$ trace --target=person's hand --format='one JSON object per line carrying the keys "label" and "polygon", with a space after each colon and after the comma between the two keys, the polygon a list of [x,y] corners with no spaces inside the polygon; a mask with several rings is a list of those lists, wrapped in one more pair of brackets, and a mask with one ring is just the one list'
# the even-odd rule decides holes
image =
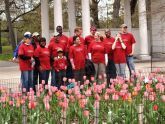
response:
{"label": "person's hand", "polygon": [[132,51],[129,55],[129,56],[133,56],[134,52]]}
{"label": "person's hand", "polygon": [[39,70],[42,71],[43,71],[43,68],[40,66],[39,65]]}
{"label": "person's hand", "polygon": [[12,62],[18,63],[18,60],[15,56],[12,60]]}
{"label": "person's hand", "polygon": [[72,69],[75,69],[75,65],[73,63],[72,65]]}

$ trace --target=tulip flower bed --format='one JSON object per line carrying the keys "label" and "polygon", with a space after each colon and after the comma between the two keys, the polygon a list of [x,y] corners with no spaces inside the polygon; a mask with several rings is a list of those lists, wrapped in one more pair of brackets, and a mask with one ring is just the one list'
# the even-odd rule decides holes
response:
{"label": "tulip flower bed", "polygon": [[120,124],[137,124],[141,121],[147,124],[154,124],[161,123],[165,122],[165,76],[157,73],[151,73],[147,78],[139,74],[133,75],[137,77],[130,82],[126,81],[119,77],[117,79],[111,80],[112,84],[108,88],[106,82],[101,82],[97,85],[93,79],[90,83],[84,76],[84,85],[79,86],[75,80],[68,80],[74,84],[74,87],[69,89],[65,86],[61,86],[60,89],[42,84],[39,85],[36,95],[32,89],[27,94],[23,88],[23,92],[15,93],[9,93],[6,88],[0,87],[0,123],[5,124],[20,124],[24,123],[39,124],[56,124],[65,123],[70,124],[74,123],[83,124],[95,124],[99,123],[101,124],[104,122],[109,124],[113,123]]}

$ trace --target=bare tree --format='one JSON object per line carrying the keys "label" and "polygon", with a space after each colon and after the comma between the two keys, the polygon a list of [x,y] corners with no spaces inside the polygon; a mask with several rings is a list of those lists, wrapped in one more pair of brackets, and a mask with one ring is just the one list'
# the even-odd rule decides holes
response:
{"label": "bare tree", "polygon": [[9,0],[5,0],[5,12],[7,20],[7,23],[9,31],[9,38],[10,42],[12,45],[13,50],[14,50],[16,46],[15,42],[15,38],[12,24],[10,12],[9,7],[10,7],[9,4]]}
{"label": "bare tree", "polygon": [[14,50],[16,46],[15,42],[15,38],[13,28],[13,23],[18,20],[23,16],[31,12],[36,10],[40,5],[40,1],[39,3],[38,0],[12,0],[8,1],[10,0],[3,0],[2,3],[4,2],[5,6],[3,11],[3,9],[1,9],[0,14],[5,13],[7,21],[7,28],[9,31],[9,40],[12,46],[13,51]]}
{"label": "bare tree", "polygon": [[131,11],[131,15],[133,15],[135,11],[136,3],[137,5],[137,0],[132,0],[130,1]]}

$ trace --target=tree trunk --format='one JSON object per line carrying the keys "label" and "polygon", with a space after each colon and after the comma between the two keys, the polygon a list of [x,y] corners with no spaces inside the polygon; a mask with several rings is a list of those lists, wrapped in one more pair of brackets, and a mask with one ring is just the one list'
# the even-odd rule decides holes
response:
{"label": "tree trunk", "polygon": [[9,31],[9,40],[12,46],[13,51],[14,50],[16,46],[15,42],[15,38],[13,29],[12,24],[10,13],[9,6],[9,0],[5,0],[5,12],[7,20],[7,24]]}
{"label": "tree trunk", "polygon": [[117,27],[119,24],[118,23],[119,15],[120,5],[120,1],[122,0],[115,0],[113,6],[113,27]]}
{"label": "tree trunk", "polygon": [[92,25],[94,25],[98,28],[100,28],[98,16],[98,6],[99,0],[92,0],[91,9],[91,16],[93,19],[94,24]]}
{"label": "tree trunk", "polygon": [[137,0],[132,0],[130,1],[131,11],[131,15],[133,15],[135,11],[136,3],[137,5]]}

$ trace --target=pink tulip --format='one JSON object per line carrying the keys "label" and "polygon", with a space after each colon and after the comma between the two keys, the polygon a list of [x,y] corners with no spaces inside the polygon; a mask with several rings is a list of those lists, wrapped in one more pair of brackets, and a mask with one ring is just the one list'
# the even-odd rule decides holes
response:
{"label": "pink tulip", "polygon": [[94,94],[96,95],[94,96],[97,101],[99,101],[101,99],[99,95],[98,94]]}
{"label": "pink tulip", "polygon": [[94,81],[96,79],[93,77],[91,77],[91,81]]}
{"label": "pink tulip", "polygon": [[89,116],[89,111],[88,110],[84,110],[83,113],[84,116],[87,117]]}
{"label": "pink tulip", "polygon": [[68,89],[68,94],[72,94],[72,89]]}
{"label": "pink tulip", "polygon": [[161,98],[162,101],[165,102],[165,95],[162,95]]}
{"label": "pink tulip", "polygon": [[124,90],[128,88],[128,84],[123,84],[122,86],[122,90],[123,88]]}
{"label": "pink tulip", "polygon": [[45,85],[45,89],[48,90],[49,89],[48,85]]}
{"label": "pink tulip", "polygon": [[29,100],[28,108],[31,109],[35,109],[36,105],[36,102],[30,101]]}
{"label": "pink tulip", "polygon": [[94,103],[94,107],[98,109],[99,107],[99,101],[96,100]]}
{"label": "pink tulip", "polygon": [[45,102],[44,104],[45,106],[45,108],[48,112],[50,110],[50,106],[49,102]]}
{"label": "pink tulip", "polygon": [[155,99],[154,95],[149,95],[149,99],[150,101],[154,101]]}
{"label": "pink tulip", "polygon": [[116,94],[113,94],[112,96],[112,100],[118,100],[119,98],[120,97]]}
{"label": "pink tulip", "polygon": [[107,94],[105,94],[104,97],[105,100],[108,100],[109,99],[109,95]]}
{"label": "pink tulip", "polygon": [[91,96],[92,92],[91,93],[91,89],[88,89],[85,93],[85,94],[87,97]]}
{"label": "pink tulip", "polygon": [[88,85],[90,83],[89,80],[87,80],[83,83],[86,85]]}
{"label": "pink tulip", "polygon": [[60,86],[60,89],[64,91],[68,90],[67,89],[67,87],[65,86]]}
{"label": "pink tulip", "polygon": [[83,80],[85,81],[87,77],[85,76],[83,76]]}
{"label": "pink tulip", "polygon": [[22,90],[24,94],[26,92],[26,88],[24,88]]}
{"label": "pink tulip", "polygon": [[41,83],[43,85],[45,85],[45,80],[42,80]]}
{"label": "pink tulip", "polygon": [[71,102],[74,102],[75,100],[74,96],[72,94],[69,98]]}
{"label": "pink tulip", "polygon": [[68,79],[68,82],[71,83],[73,81],[70,79]]}
{"label": "pink tulip", "polygon": [[84,85],[80,85],[80,89],[83,89],[84,87]]}
{"label": "pink tulip", "polygon": [[66,82],[67,80],[67,78],[65,77],[63,77],[63,81]]}
{"label": "pink tulip", "polygon": [[146,90],[144,93],[144,97],[148,97],[149,95],[149,94]]}
{"label": "pink tulip", "polygon": [[57,87],[53,86],[51,86],[51,90],[53,93],[57,91],[58,90]]}
{"label": "pink tulip", "polygon": [[13,106],[14,102],[13,101],[9,101],[9,105],[12,106]]}

